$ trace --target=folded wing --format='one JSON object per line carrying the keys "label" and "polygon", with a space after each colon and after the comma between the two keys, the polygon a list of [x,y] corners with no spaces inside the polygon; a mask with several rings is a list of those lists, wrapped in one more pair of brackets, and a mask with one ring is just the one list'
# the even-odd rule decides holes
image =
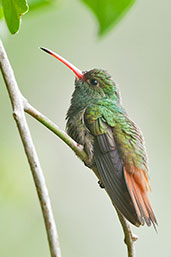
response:
{"label": "folded wing", "polygon": [[[136,167],[132,167],[124,162],[123,161],[119,152],[116,140],[115,140],[113,128],[107,123],[105,118],[99,108],[94,106],[85,112],[85,124],[86,126],[94,137],[94,143],[93,147],[94,153],[94,160],[96,164],[98,172],[101,182],[104,186],[106,191],[110,197],[114,206],[123,214],[123,216],[133,224],[137,226],[143,225],[145,222],[149,227],[151,223],[155,226],[157,222],[148,198],[147,193],[150,188],[146,172]],[[91,115],[89,115],[91,110],[93,113],[93,120]]]}
{"label": "folded wing", "polygon": [[107,133],[95,136],[94,145],[94,156],[96,165],[103,184],[112,201],[113,205],[125,216],[125,218],[138,227],[142,223],[140,219],[128,188],[125,178],[124,170],[114,139],[112,134],[112,130],[109,128]]}

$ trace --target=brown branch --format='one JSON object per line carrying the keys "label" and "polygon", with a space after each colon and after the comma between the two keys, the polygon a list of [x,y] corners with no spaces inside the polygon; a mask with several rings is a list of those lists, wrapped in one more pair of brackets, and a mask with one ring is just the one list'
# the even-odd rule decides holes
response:
{"label": "brown branch", "polygon": [[134,242],[139,238],[135,235],[133,235],[129,224],[128,223],[128,222],[119,211],[119,210],[116,209],[120,222],[122,226],[123,231],[125,236],[124,241],[127,247],[128,255],[128,257],[134,257],[135,255]]}
{"label": "brown branch", "polygon": [[[88,158],[81,145],[78,144],[54,123],[44,115],[39,112],[38,110],[31,106],[25,98],[21,94],[19,90],[11,67],[8,61],[7,57],[3,48],[2,43],[0,43],[0,63],[3,76],[10,96],[14,112],[14,116],[16,120],[17,124],[23,143],[28,160],[32,171],[35,182],[36,187],[39,197],[42,210],[44,217],[51,252],[51,256],[56,257],[61,257],[57,234],[54,221],[47,190],[42,172],[40,166],[30,134],[25,118],[24,111],[26,112],[40,122],[55,134],[73,150],[78,157],[88,165]],[[130,226],[126,220],[118,210],[116,210],[125,236],[124,240],[127,246],[128,253],[128,257],[135,257],[134,245],[134,241],[136,241],[137,237],[133,235],[131,231]]]}
{"label": "brown branch", "polygon": [[54,219],[50,201],[48,194],[48,192],[42,170],[40,166],[39,160],[34,146],[28,126],[25,117],[23,99],[18,87],[15,77],[7,56],[5,50],[1,41],[0,42],[0,66],[3,77],[10,97],[13,110],[13,115],[17,125],[20,135],[24,148],[32,173],[37,192],[39,199],[43,215],[46,229],[51,255],[53,257],[61,257],[61,253],[58,240],[58,236]]}

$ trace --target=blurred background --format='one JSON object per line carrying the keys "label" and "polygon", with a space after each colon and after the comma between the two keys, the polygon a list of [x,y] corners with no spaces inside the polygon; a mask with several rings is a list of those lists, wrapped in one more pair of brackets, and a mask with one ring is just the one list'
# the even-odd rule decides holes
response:
{"label": "blurred background", "polygon": [[[65,115],[69,106],[71,95],[74,89],[74,76],[72,72],[58,61],[39,50],[39,46],[47,47],[65,57],[82,70],[88,70],[92,68],[102,68],[107,70],[119,86],[121,91],[123,104],[133,120],[140,126],[144,135],[149,159],[150,175],[152,190],[150,198],[159,223],[157,234],[152,227],[132,228],[134,233],[140,238],[135,244],[137,257],[169,257],[171,250],[170,237],[171,221],[170,217],[171,207],[170,196],[171,198],[170,142],[171,120],[170,116],[171,106],[170,98],[171,92],[170,81],[171,51],[170,47],[171,43],[170,25],[171,21],[170,11],[171,5],[170,0],[158,1],[139,0],[117,26],[101,39],[97,38],[97,23],[92,13],[78,0],[66,0],[58,3],[55,8],[45,8],[40,11],[29,13],[23,17],[21,29],[15,36],[11,36],[5,27],[1,35],[2,39],[15,73],[21,91],[31,104],[51,119],[61,128],[65,129]],[[127,256],[126,249],[123,240],[123,233],[114,209],[107,195],[99,187],[95,176],[74,154],[68,147],[49,131],[35,120],[27,116],[33,138],[44,173],[49,191],[58,231],[63,257],[94,257],[115,256],[120,257]],[[11,107],[5,86],[0,75],[0,114],[1,118],[0,131],[0,246],[0,257],[31,257],[38,256],[45,257],[50,255],[41,212],[31,174],[11,111]]]}

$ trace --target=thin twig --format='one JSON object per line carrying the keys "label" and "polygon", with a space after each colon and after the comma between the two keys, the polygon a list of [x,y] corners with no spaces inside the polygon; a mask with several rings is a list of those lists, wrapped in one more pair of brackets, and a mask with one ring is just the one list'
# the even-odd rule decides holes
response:
{"label": "thin twig", "polygon": [[116,209],[120,222],[122,226],[123,231],[125,236],[124,241],[127,247],[128,255],[128,257],[134,257],[135,255],[134,242],[139,238],[135,235],[133,235],[131,230],[130,226],[127,221],[119,211],[119,210]]}
{"label": "thin twig", "polygon": [[[38,193],[43,214],[46,226],[51,254],[52,257],[61,257],[61,255],[58,240],[57,232],[55,228],[55,224],[49,198],[48,193],[40,166],[30,134],[25,118],[24,111],[26,112],[40,122],[55,134],[73,150],[78,157],[88,165],[88,158],[81,145],[78,144],[62,130],[58,128],[58,126],[44,115],[39,112],[38,110],[31,106],[25,98],[21,94],[19,90],[11,67],[8,60],[4,49],[0,41],[0,63],[2,72],[11,100],[14,112],[14,116],[16,120],[17,124],[23,143],[25,150],[33,175],[35,182],[36,188]],[[137,237],[132,234],[129,224],[126,220],[118,210],[116,210],[125,236],[124,240],[127,246],[128,253],[128,257],[135,257],[134,247],[133,243],[137,240]]]}
{"label": "thin twig", "polygon": [[83,146],[77,143],[66,133],[62,130],[53,122],[48,118],[37,110],[37,109],[30,105],[28,101],[24,98],[23,97],[24,110],[33,117],[40,122],[50,130],[56,135],[71,148],[80,159],[84,161],[88,164],[88,157],[86,153],[84,152],[83,147]]}
{"label": "thin twig", "polygon": [[5,83],[10,97],[13,110],[13,115],[16,122],[24,148],[29,164],[31,169],[39,199],[43,215],[47,233],[51,255],[53,257],[61,257],[61,253],[58,240],[58,236],[54,219],[50,201],[48,194],[48,192],[42,170],[40,166],[39,160],[34,146],[28,126],[25,118],[24,107],[21,93],[20,92],[12,69],[7,56],[5,50],[1,41],[0,42],[0,66]]}

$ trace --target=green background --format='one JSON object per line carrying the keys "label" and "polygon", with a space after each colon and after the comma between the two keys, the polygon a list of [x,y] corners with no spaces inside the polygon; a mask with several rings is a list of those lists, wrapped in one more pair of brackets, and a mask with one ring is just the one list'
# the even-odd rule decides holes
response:
{"label": "green background", "polygon": [[[3,22],[1,24],[1,35],[19,85],[22,92],[35,107],[58,124],[61,128],[65,129],[65,114],[69,106],[72,92],[74,88],[74,75],[61,63],[39,50],[39,46],[47,47],[59,53],[81,69],[86,70],[96,67],[107,69],[120,88],[124,105],[133,120],[137,122],[144,134],[149,160],[151,184],[153,189],[150,198],[159,223],[158,234],[151,228],[144,227],[132,229],[140,238],[135,244],[137,257],[169,257],[171,251],[170,236],[171,222],[170,218],[171,206],[171,180],[170,157],[171,106],[170,99],[171,92],[170,77],[171,53],[170,49],[171,41],[170,28],[171,18],[170,14],[171,2],[167,0],[161,1],[157,0],[139,0],[120,23],[109,33],[101,39],[97,39],[97,26],[95,18],[83,4],[75,0],[67,0],[58,4],[58,8],[45,8],[39,11],[26,14],[23,18],[20,32],[14,36],[10,36]],[[115,256],[120,257],[127,256],[125,246],[123,242],[123,234],[114,209],[104,191],[99,188],[96,177],[77,158],[68,147],[38,122],[28,117],[30,128],[47,183],[57,225],[63,257],[106,257]],[[13,120],[8,96],[2,78],[0,78],[0,114],[1,118],[0,131],[0,256],[5,257],[42,257],[49,256],[49,251],[41,213],[31,174],[15,124]]]}

